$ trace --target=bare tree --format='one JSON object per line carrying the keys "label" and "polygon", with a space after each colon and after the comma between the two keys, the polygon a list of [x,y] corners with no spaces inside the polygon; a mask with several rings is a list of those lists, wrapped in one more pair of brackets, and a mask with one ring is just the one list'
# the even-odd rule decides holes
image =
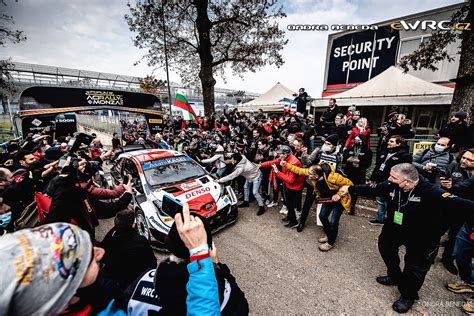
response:
{"label": "bare tree", "polygon": [[[433,71],[437,70],[437,63],[443,60],[453,61],[453,57],[448,54],[446,50],[447,46],[460,38],[461,41],[459,66],[457,76],[453,81],[456,83],[452,102],[450,112],[463,111],[468,113],[468,122],[474,122],[473,112],[474,96],[473,80],[474,68],[474,44],[472,27],[474,27],[472,10],[470,5],[464,5],[461,9],[453,14],[450,23],[452,30],[438,30],[433,33],[429,41],[422,43],[418,49],[400,60],[399,65],[407,72],[411,66],[414,70],[425,68]],[[458,32],[454,29],[464,29]]]}
{"label": "bare tree", "polygon": [[[16,44],[27,39],[25,35],[23,31],[17,30],[12,30],[11,27],[14,23],[13,17],[7,14],[2,10],[0,13],[0,47],[5,48],[8,43]],[[12,70],[13,66],[10,58],[8,59],[0,60],[0,96],[3,101],[4,108],[4,112],[7,112],[7,109],[5,109],[6,97],[14,94],[17,90],[15,86],[12,82],[10,71]],[[5,1],[1,0],[0,5],[5,9],[7,5]]]}
{"label": "bare tree", "polygon": [[224,71],[229,68],[237,75],[241,76],[248,71],[254,72],[266,65],[275,65],[279,67],[284,63],[280,51],[288,42],[284,37],[284,32],[278,28],[278,19],[286,17],[276,0],[261,0],[257,1],[239,0],[225,0],[157,1],[149,0],[139,2],[134,6],[129,4],[130,14],[125,16],[131,31],[138,33],[134,40],[135,46],[149,50],[142,59],[146,60],[149,66],[163,66],[165,58],[164,43],[163,39],[166,34],[168,53],[171,68],[178,71],[184,84],[195,84],[200,80],[203,96],[205,114],[208,115],[214,112],[214,100],[215,74],[225,79]]}

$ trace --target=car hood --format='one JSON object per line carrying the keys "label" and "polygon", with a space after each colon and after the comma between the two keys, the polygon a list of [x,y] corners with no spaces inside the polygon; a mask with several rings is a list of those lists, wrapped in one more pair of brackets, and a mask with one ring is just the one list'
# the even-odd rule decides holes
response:
{"label": "car hood", "polygon": [[217,202],[220,197],[221,185],[212,181],[210,177],[206,176],[192,180],[184,183],[176,184],[163,188],[158,189],[151,193],[161,203],[164,193],[171,195],[176,199],[182,203],[188,203],[191,211],[195,212],[204,217],[211,217],[217,210]]}

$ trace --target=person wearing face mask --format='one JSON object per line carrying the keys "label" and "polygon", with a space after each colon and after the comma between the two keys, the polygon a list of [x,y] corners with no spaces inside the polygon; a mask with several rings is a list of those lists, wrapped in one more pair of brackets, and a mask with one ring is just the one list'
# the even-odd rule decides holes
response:
{"label": "person wearing face mask", "polygon": [[[387,149],[381,153],[376,157],[376,165],[370,179],[373,182],[379,183],[387,180],[390,175],[390,171],[393,166],[402,163],[412,163],[412,157],[409,153],[404,138],[398,135],[393,135],[388,140],[387,145]],[[369,221],[369,224],[374,225],[383,225],[385,221],[385,216],[387,208],[386,202],[382,196],[376,196],[377,210],[377,214],[375,219]]]}
{"label": "person wearing face mask", "polygon": [[[387,219],[378,238],[378,249],[387,268],[387,275],[377,277],[376,281],[382,285],[391,286],[397,285],[401,296],[393,303],[392,308],[399,313],[406,313],[419,298],[418,293],[422,286],[426,276],[437,255],[443,222],[442,212],[445,208],[473,219],[474,202],[459,198],[419,176],[417,169],[411,163],[402,163],[392,167],[387,181],[371,185],[358,185],[341,187],[340,193],[354,193],[365,196],[382,196],[387,202]],[[404,270],[400,268],[399,248],[405,245]]]}
{"label": "person wearing face mask", "polygon": [[335,133],[325,138],[325,140],[322,146],[317,148],[309,155],[303,154],[301,158],[302,163],[307,166],[311,165],[315,163],[326,162],[332,165],[336,171],[342,169],[342,155],[337,152],[338,137]]}
{"label": "person wearing face mask", "polygon": [[440,183],[440,177],[446,177],[447,170],[451,169],[454,162],[454,156],[449,151],[450,139],[446,137],[442,137],[434,144],[431,147],[418,152],[416,154],[413,158],[413,164],[423,176],[433,183]]}

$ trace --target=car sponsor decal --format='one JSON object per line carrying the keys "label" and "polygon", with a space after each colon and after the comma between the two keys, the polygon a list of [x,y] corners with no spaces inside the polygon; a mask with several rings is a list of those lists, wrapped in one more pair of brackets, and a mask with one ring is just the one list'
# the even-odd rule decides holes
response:
{"label": "car sponsor decal", "polygon": [[201,196],[210,192],[211,190],[211,188],[209,187],[203,187],[186,193],[185,195],[185,199],[189,199]]}
{"label": "car sponsor decal", "polygon": [[158,227],[159,227],[165,231],[169,231],[169,227],[168,227],[164,225],[163,225],[157,221],[154,217],[155,216],[150,216],[149,219],[151,223]]}
{"label": "car sponsor decal", "polygon": [[201,185],[196,181],[192,181],[188,183],[184,183],[180,185],[180,186],[183,191],[187,191],[195,188]]}
{"label": "car sponsor decal", "polygon": [[180,157],[175,157],[167,158],[149,162],[142,164],[142,168],[144,171],[155,168],[161,166],[173,164],[191,160],[191,158],[186,156],[178,156]]}

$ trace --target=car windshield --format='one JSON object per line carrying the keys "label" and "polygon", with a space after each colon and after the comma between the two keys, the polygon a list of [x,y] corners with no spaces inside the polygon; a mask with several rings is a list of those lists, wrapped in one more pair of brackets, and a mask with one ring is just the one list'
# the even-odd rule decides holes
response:
{"label": "car windshield", "polygon": [[150,162],[143,163],[142,167],[146,179],[149,185],[153,187],[160,187],[176,183],[180,183],[188,180],[206,175],[204,169],[190,158],[186,156],[177,156],[179,157],[174,157],[162,159]]}

